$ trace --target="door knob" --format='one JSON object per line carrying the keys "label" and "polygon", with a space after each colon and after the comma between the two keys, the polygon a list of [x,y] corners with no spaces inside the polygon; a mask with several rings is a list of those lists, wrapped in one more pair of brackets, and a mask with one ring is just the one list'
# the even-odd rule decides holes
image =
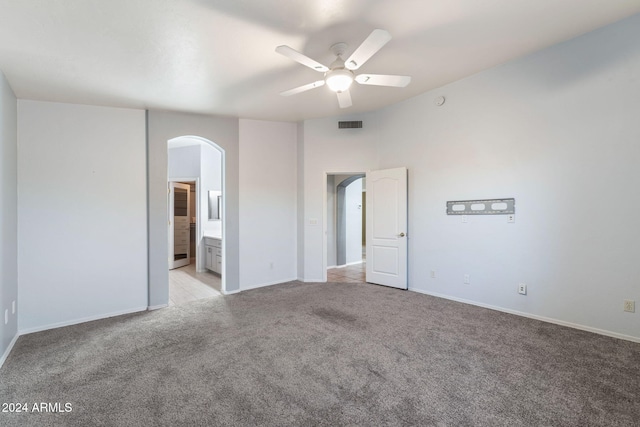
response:
{"label": "door knob", "polygon": [[402,237],[406,236],[405,235],[405,234],[406,233],[402,232],[397,236]]}

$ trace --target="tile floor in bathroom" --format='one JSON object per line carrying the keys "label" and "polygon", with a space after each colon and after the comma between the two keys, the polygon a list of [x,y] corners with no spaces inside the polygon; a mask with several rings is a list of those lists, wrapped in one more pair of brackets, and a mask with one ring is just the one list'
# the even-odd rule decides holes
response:
{"label": "tile floor in bathroom", "polygon": [[192,260],[191,264],[178,268],[169,271],[169,306],[190,302],[201,299],[222,296],[221,290],[221,276],[207,271],[198,273],[195,267],[195,260]]}

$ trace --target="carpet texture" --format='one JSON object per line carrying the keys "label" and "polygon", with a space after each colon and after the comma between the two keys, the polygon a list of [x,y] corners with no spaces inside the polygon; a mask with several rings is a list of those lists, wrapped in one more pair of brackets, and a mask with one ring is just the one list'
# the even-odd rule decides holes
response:
{"label": "carpet texture", "polygon": [[118,317],[22,336],[0,372],[0,402],[45,403],[71,404],[71,412],[0,413],[1,426],[175,426],[179,425],[246,426],[374,426],[378,425],[437,426],[636,426],[640,424],[640,344],[633,343],[415,293],[366,284],[307,284],[293,282],[155,311]]}

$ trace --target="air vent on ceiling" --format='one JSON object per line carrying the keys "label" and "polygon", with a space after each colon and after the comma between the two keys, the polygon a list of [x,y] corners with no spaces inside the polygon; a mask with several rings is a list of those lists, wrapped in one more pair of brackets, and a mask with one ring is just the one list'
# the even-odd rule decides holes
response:
{"label": "air vent on ceiling", "polygon": [[338,124],[339,129],[351,129],[362,128],[362,121],[339,121]]}

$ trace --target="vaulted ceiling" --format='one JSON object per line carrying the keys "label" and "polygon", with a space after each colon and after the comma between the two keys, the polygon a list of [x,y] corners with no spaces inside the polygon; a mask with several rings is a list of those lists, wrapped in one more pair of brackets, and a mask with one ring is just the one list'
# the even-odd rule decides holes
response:
{"label": "vaulted ceiling", "polygon": [[[640,12],[640,0],[221,0],[0,0],[0,66],[18,98],[122,107],[160,109],[261,119],[290,121],[378,109],[502,63],[577,36]],[[364,65],[358,72],[411,75],[412,81],[405,89],[354,85],[351,91],[353,107],[340,110],[334,93],[324,86],[287,98],[278,93],[323,78],[321,74],[273,51],[277,46],[285,44],[328,66],[335,58],[328,48],[338,42],[348,43],[346,57],[376,28],[386,29],[394,38]]]}

